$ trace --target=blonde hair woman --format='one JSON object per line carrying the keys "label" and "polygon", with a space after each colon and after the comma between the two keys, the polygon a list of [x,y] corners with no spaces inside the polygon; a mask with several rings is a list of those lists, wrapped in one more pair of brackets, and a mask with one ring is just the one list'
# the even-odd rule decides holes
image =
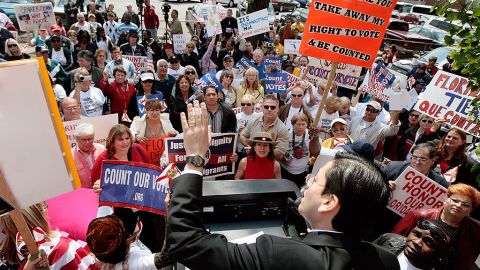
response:
{"label": "blonde hair woman", "polygon": [[260,84],[259,78],[258,76],[259,72],[255,68],[251,67],[246,72],[238,90],[237,91],[236,105],[239,107],[241,106],[241,101],[243,96],[247,94],[253,95],[257,103],[263,100],[264,94],[264,88]]}

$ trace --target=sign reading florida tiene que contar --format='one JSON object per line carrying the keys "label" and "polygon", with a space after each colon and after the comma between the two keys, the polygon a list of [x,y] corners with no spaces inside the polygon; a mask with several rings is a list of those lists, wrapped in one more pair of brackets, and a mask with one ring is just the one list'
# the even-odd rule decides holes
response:
{"label": "sign reading florida tiene que contar", "polygon": [[304,55],[320,58],[336,62],[349,64],[366,67],[371,67],[381,43],[393,9],[396,4],[397,0],[314,0],[311,4],[300,48],[300,53]]}

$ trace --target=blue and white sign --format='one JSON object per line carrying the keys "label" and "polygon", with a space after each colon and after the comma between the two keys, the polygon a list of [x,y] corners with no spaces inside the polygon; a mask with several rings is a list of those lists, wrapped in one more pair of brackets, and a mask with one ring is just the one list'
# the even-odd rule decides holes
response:
{"label": "blue and white sign", "polygon": [[301,40],[287,39],[285,39],[284,42],[284,54],[299,54],[299,51]]}
{"label": "blue and white sign", "polygon": [[163,94],[159,93],[160,94],[155,94],[139,96],[135,97],[137,98],[137,102],[139,114],[140,118],[141,117],[146,113],[145,109],[145,105],[147,100],[154,99],[163,100]]}
{"label": "blue and white sign", "polygon": [[166,213],[164,202],[165,197],[169,191],[169,178],[157,182],[157,178],[161,175],[162,171],[159,167],[143,163],[119,161],[104,161],[103,164],[101,178],[101,186],[102,190],[99,199],[100,205],[105,205],[115,207],[129,207],[138,209],[144,211],[165,215]]}
{"label": "blue and white sign", "polygon": [[196,85],[199,89],[203,89],[206,86],[210,85],[214,85],[218,90],[218,91],[222,91],[223,87],[219,80],[216,78],[216,74],[213,72],[209,72],[207,73],[197,80],[195,82],[195,87]]}
{"label": "blue and white sign", "polygon": [[265,91],[268,93],[274,93],[285,94],[287,89],[287,83],[288,79],[287,77],[288,75],[284,72],[277,72],[273,73],[270,73],[266,74],[266,79],[265,81],[266,87]]}
{"label": "blue and white sign", "polygon": [[268,32],[270,28],[269,25],[268,13],[267,9],[264,9],[251,13],[238,18],[239,37],[245,38]]}
{"label": "blue and white sign", "polygon": [[265,58],[264,63],[265,68],[269,66],[270,65],[275,65],[279,71],[282,69],[282,58],[280,57],[275,57],[269,56]]}

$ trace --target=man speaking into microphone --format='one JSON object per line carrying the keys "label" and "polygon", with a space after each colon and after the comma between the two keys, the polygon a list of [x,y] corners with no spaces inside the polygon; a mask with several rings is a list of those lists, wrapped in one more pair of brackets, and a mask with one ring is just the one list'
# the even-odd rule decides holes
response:
{"label": "man speaking into microphone", "polygon": [[[225,236],[218,234],[211,234],[205,230],[202,220],[203,210],[201,202],[203,177],[202,173],[210,140],[209,136],[208,113],[205,104],[196,102],[188,105],[188,121],[184,112],[181,117],[186,155],[186,165],[182,175],[174,179],[171,186],[172,194],[168,211],[167,226],[167,255],[171,260],[180,262],[190,269],[237,269],[251,270],[256,269],[316,269],[387,269],[391,270],[399,269],[397,258],[392,254],[378,246],[361,240],[364,235],[387,204],[390,194],[388,184],[381,171],[371,163],[357,156],[346,153],[338,153],[335,158],[319,170],[317,174],[308,176],[298,211],[308,221],[312,229],[303,239],[296,240],[268,235],[260,235],[253,244],[235,244],[228,242]],[[155,256],[157,267],[162,267],[161,256]]]}

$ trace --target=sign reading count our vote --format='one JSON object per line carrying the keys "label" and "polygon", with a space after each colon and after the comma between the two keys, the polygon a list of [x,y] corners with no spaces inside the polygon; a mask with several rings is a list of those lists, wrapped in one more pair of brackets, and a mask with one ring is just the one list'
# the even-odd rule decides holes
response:
{"label": "sign reading count our vote", "polygon": [[168,178],[159,182],[155,181],[162,172],[161,168],[151,165],[142,163],[118,161],[104,161],[102,169],[101,182],[100,205],[106,205],[114,207],[130,207],[158,214],[165,215],[166,211],[164,203],[165,196],[169,193]]}

